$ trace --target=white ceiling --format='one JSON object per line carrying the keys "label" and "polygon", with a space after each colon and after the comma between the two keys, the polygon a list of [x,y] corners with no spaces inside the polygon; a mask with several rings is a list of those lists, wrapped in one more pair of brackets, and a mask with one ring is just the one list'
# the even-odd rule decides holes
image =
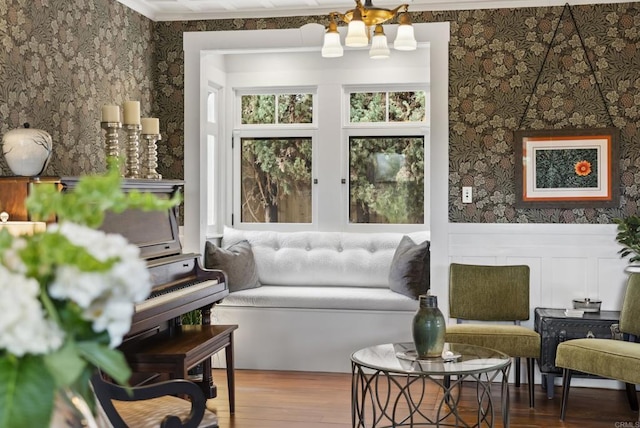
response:
{"label": "white ceiling", "polygon": [[[352,8],[356,3],[352,0],[116,0],[143,15],[155,21],[245,18],[260,17],[295,16],[318,15],[325,14],[331,11],[338,11],[343,12]],[[486,9],[540,6],[563,6],[568,0],[410,0],[373,0],[375,7],[394,8],[404,2],[408,4],[410,11]],[[570,5],[601,3],[622,3],[630,0],[609,0],[605,1],[583,0],[571,0]]]}

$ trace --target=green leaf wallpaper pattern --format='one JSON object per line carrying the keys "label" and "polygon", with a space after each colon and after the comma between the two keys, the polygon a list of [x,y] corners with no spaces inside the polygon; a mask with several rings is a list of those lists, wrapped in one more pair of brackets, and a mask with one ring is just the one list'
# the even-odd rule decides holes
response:
{"label": "green leaf wallpaper pattern", "polygon": [[[541,63],[564,7],[549,7],[461,11],[411,12],[412,22],[451,22],[449,66],[449,216],[450,222],[505,223],[611,223],[613,218],[640,213],[640,147],[638,143],[640,116],[640,3],[579,5],[572,8],[588,52],[584,53],[571,20],[565,15],[544,68]],[[54,135],[54,155],[47,174],[73,175],[103,167],[103,157],[98,120],[101,104],[140,98],[144,114],[160,116],[162,140],[158,148],[160,173],[167,178],[183,178],[184,66],[182,33],[186,31],[213,31],[282,28],[297,28],[312,21],[327,25],[327,16],[192,21],[152,22],[112,0],[34,0],[12,0],[0,3],[0,70],[0,132],[28,121]],[[515,168],[513,132],[519,128],[530,129],[584,128],[610,126],[609,116],[621,132],[620,143],[621,200],[619,209],[515,209]],[[461,204],[461,186],[474,186],[474,204]],[[602,102],[594,78],[598,81],[607,105]],[[590,72],[587,57],[597,72],[595,78]],[[541,76],[533,94],[534,83],[539,72]],[[2,158],[0,168],[9,172]]]}
{"label": "green leaf wallpaper pattern", "polygon": [[[104,104],[122,104],[127,100],[140,100],[143,116],[150,114],[152,106],[153,77],[150,72],[153,68],[153,22],[113,0],[0,0],[0,111],[0,134],[28,123],[34,128],[44,129],[53,136],[53,155],[44,175],[73,175],[106,169],[104,147],[100,125],[101,109]],[[1,175],[11,175],[4,157],[0,156]]]}

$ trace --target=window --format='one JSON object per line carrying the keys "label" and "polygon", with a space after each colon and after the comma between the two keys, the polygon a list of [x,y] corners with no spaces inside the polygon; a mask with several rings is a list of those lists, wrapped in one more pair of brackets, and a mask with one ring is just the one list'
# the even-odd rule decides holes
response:
{"label": "window", "polygon": [[348,109],[347,123],[349,166],[349,223],[354,224],[424,224],[425,217],[425,138],[420,128],[425,125],[427,114],[427,99],[425,91],[412,88],[380,91],[374,88],[347,89]]}
{"label": "window", "polygon": [[280,93],[243,93],[239,94],[240,104],[240,123],[237,140],[240,152],[239,169],[240,186],[237,195],[240,201],[240,222],[245,223],[312,223],[313,212],[312,177],[313,147],[314,93],[305,91],[286,90]]}
{"label": "window", "polygon": [[241,138],[241,221],[245,223],[311,223],[311,202],[312,142],[311,138]]}
{"label": "window", "polygon": [[350,102],[349,117],[349,123],[373,123],[377,122],[382,123],[390,122],[394,123],[403,122],[426,122],[426,97],[424,91],[399,91],[397,92],[350,92],[349,97]]}
{"label": "window", "polygon": [[249,94],[241,96],[241,124],[309,124],[313,122],[313,95],[309,93],[296,93],[294,94]]}
{"label": "window", "polygon": [[349,219],[350,223],[424,224],[424,136],[409,137],[350,137],[349,142]]}

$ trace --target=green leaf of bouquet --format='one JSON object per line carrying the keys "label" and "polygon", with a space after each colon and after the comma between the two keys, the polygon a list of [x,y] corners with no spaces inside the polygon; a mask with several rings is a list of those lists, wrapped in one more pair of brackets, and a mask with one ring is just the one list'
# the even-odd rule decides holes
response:
{"label": "green leaf of bouquet", "polygon": [[9,356],[0,356],[0,428],[19,428],[48,427],[53,405],[55,389],[55,382],[43,367],[42,359],[38,357],[24,356],[19,359]]}
{"label": "green leaf of bouquet", "polygon": [[88,361],[108,375],[121,385],[126,385],[131,375],[131,371],[124,356],[121,351],[90,341],[78,342],[76,345],[81,355]]}
{"label": "green leaf of bouquet", "polygon": [[87,365],[86,361],[83,360],[78,350],[73,341],[68,340],[61,348],[54,352],[44,356],[44,362],[49,372],[53,377],[58,386],[69,386],[76,382]]}

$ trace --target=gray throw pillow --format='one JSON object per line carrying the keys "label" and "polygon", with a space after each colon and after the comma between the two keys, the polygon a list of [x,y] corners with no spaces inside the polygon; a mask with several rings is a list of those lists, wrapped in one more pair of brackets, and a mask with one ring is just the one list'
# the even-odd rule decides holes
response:
{"label": "gray throw pillow", "polygon": [[227,274],[228,286],[230,292],[259,287],[260,286],[257,269],[250,243],[246,239],[232,245],[225,249],[220,248],[210,242],[206,242],[205,253],[205,267],[211,269],[218,269],[223,271]]}
{"label": "gray throw pillow", "polygon": [[395,252],[391,265],[389,276],[389,286],[392,291],[405,295],[414,299],[418,299],[418,295],[425,294],[430,287],[430,241],[425,241],[419,244],[415,244],[409,236],[403,236]]}

